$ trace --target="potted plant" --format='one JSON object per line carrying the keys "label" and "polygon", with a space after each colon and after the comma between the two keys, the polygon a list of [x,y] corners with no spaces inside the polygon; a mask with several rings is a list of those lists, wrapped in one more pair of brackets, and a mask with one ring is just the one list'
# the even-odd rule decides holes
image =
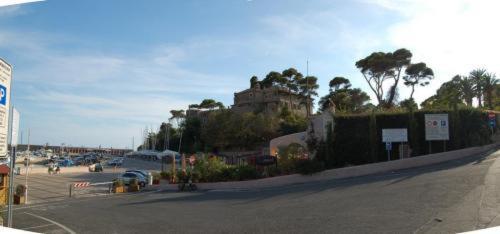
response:
{"label": "potted plant", "polygon": [[139,191],[140,188],[138,180],[135,178],[134,178],[130,180],[128,187],[128,191],[130,192],[134,192]]}
{"label": "potted plant", "polygon": [[160,184],[160,179],[161,177],[159,173],[153,173],[153,180],[152,182],[155,186],[156,185]]}
{"label": "potted plant", "polygon": [[26,187],[24,185],[20,184],[18,186],[17,184],[16,190],[14,196],[14,204],[23,204],[25,203],[25,199]]}
{"label": "potted plant", "polygon": [[113,192],[116,193],[123,193],[125,189],[124,190],[124,185],[123,180],[119,179],[115,179],[114,181],[113,179]]}

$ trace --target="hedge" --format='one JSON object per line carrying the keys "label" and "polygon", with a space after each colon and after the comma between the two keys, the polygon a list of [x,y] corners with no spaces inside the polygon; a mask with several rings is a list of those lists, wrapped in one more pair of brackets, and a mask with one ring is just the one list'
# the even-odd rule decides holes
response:
{"label": "hedge", "polygon": [[[408,128],[409,145],[412,150],[411,157],[422,155],[429,154],[429,143],[433,154],[434,153],[483,145],[490,143],[491,132],[488,122],[487,113],[476,109],[458,109],[460,110],[424,111],[393,113],[376,113],[361,115],[339,115],[335,116],[335,125],[333,133],[320,148],[317,155],[320,160],[324,161],[327,168],[337,167],[341,167],[349,165],[358,165],[383,161],[387,161],[387,154],[384,143],[382,141],[382,129],[387,128]],[[425,141],[425,134],[424,115],[433,113],[447,113],[449,116],[449,130],[450,140],[444,144],[443,141],[435,141],[429,142]],[[395,159],[399,158],[399,143],[392,143],[391,159]]]}

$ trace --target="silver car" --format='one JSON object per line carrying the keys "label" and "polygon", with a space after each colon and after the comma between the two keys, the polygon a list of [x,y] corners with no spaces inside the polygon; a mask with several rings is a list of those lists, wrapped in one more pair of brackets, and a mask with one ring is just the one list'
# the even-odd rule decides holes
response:
{"label": "silver car", "polygon": [[141,187],[145,187],[148,182],[143,175],[140,174],[135,172],[125,172],[120,178],[123,182],[125,185],[129,185],[131,180],[133,179],[137,179],[140,186]]}

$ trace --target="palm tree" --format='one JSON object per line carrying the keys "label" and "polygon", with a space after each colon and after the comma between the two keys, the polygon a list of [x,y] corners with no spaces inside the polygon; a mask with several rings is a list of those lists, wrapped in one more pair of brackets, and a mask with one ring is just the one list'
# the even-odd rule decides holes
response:
{"label": "palm tree", "polygon": [[499,82],[499,80],[497,79],[495,74],[491,73],[486,73],[488,74],[485,74],[483,82],[483,90],[485,98],[485,100],[487,103],[490,110],[493,110],[494,108],[493,102],[495,89],[496,89],[496,86]]}
{"label": "palm tree", "polygon": [[473,80],[474,84],[475,93],[478,100],[478,107],[481,108],[482,108],[483,104],[482,103],[482,98],[484,91],[484,78],[486,74],[486,70],[484,69],[476,69],[470,72],[470,78]]}
{"label": "palm tree", "polygon": [[465,76],[462,77],[458,75],[454,76],[460,78],[460,89],[463,98],[466,103],[467,106],[472,106],[473,99],[475,95],[474,85],[474,81],[470,78]]}

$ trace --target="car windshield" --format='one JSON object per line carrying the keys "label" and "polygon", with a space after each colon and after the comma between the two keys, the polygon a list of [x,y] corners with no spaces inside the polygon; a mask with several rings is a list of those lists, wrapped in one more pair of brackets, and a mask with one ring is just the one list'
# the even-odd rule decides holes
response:
{"label": "car windshield", "polygon": [[0,232],[69,233],[380,233],[500,233],[500,0],[164,0],[0,0]]}

